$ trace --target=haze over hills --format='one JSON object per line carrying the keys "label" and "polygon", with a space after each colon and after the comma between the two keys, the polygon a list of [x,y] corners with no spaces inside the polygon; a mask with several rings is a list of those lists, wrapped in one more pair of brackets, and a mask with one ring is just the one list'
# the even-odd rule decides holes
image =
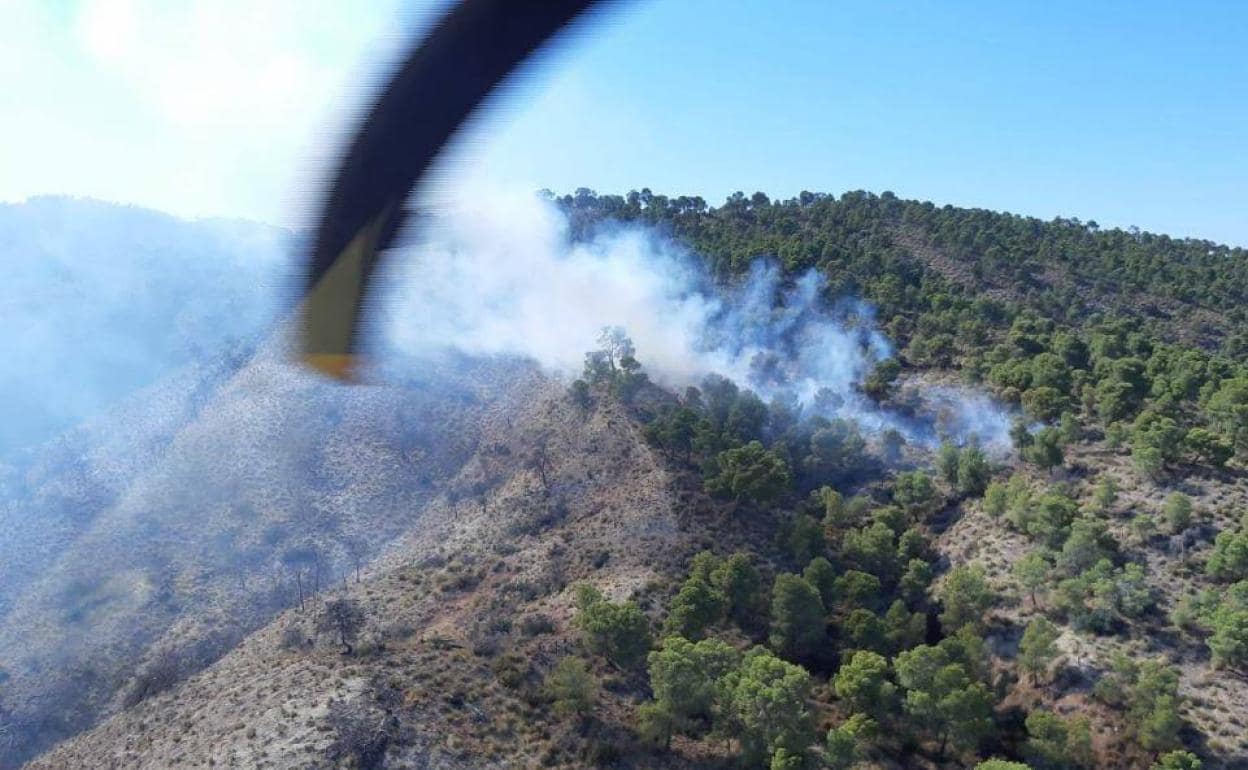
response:
{"label": "haze over hills", "polygon": [[[1248,764],[1241,682],[1248,651],[1248,371],[1244,365],[1248,254],[1216,244],[925,204],[863,193],[772,201],[760,193],[712,208],[696,198],[578,193],[549,201],[465,207],[409,249],[380,322],[381,386],[343,389],[289,368],[276,326],[284,233],[250,226],[188,223],[96,202],[39,201],[5,210],[13,250],[37,257],[22,285],[51,281],[76,297],[106,274],[120,299],[152,275],[157,287],[132,318],[157,318],[129,379],[110,380],[112,347],[80,365],[100,390],[74,402],[54,391],[26,434],[91,414],[74,429],[13,457],[0,473],[0,737],[7,767],[35,757],[31,767],[718,767],[733,759],[755,767],[967,767],[996,756],[1036,767],[1186,767],[1188,749],[1210,768]],[[72,336],[101,326],[103,340],[118,336],[114,313],[61,301]],[[34,403],[53,371],[32,353],[30,379],[4,383]],[[24,293],[7,301],[15,314],[47,320]]]}
{"label": "haze over hills", "polygon": [[251,344],[275,323],[283,303],[282,282],[289,274],[290,232],[277,228],[235,220],[184,221],[159,212],[86,199],[39,197],[20,204],[0,204],[0,246],[6,255],[6,279],[0,287],[0,320],[6,329],[5,358],[9,363],[0,374],[0,397],[9,408],[0,440],[0,456],[44,441],[90,417],[137,388],[152,383],[181,366],[198,363],[233,346]]}

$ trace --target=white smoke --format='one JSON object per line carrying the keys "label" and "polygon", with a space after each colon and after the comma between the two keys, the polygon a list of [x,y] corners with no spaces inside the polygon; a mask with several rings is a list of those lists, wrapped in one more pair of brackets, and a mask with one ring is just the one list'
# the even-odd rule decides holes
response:
{"label": "white smoke", "polygon": [[[892,354],[892,346],[875,326],[872,307],[851,297],[828,302],[822,276],[813,269],[788,282],[777,264],[760,257],[743,279],[727,287],[713,283],[702,261],[677,244],[638,227],[610,227],[587,243],[570,243],[566,218],[553,204],[531,195],[474,194],[441,215],[424,231],[421,242],[391,262],[393,285],[382,306],[384,344],[418,357],[449,349],[470,355],[519,354],[569,378],[578,374],[602,327],[623,327],[635,343],[639,358],[655,381],[677,388],[698,383],[708,374],[720,374],[754,390],[765,399],[797,400],[807,413],[854,418],[870,431],[892,427],[927,443],[937,437],[910,418],[881,410],[856,389],[875,364]],[[1006,439],[1008,418],[984,397],[963,401],[946,432],[965,441],[972,433],[988,445]]]}

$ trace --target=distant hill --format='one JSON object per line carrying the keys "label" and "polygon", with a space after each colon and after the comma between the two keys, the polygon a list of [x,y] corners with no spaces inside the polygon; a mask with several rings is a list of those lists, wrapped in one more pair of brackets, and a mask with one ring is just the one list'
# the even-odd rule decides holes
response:
{"label": "distant hill", "polygon": [[209,365],[191,367],[137,393],[121,406],[38,450],[27,451],[23,470],[9,472],[0,518],[6,536],[0,541],[0,670],[4,675],[1,707],[15,726],[15,759],[89,726],[126,703],[144,669],[162,654],[176,650],[184,675],[210,663],[276,612],[344,578],[382,552],[391,540],[419,526],[424,506],[440,495],[477,449],[478,431],[489,414],[509,412],[536,372],[524,365],[447,362],[397,386],[346,389],[297,370],[271,349],[235,369]]}
{"label": "distant hill", "polygon": [[290,232],[244,221],[214,220],[186,221],[155,211],[85,199],[38,197],[19,204],[0,204],[0,250],[6,267],[0,286],[0,325],[4,330],[4,367],[0,368],[0,402],[5,405],[5,424],[0,430],[0,458],[14,449],[42,443],[137,389],[179,368],[238,345],[255,345],[284,309],[282,284],[289,275]]}

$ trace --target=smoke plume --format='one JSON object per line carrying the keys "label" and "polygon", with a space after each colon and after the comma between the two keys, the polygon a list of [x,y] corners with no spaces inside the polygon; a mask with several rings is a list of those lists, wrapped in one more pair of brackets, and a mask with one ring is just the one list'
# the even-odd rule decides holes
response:
{"label": "smoke plume", "polygon": [[933,410],[942,412],[941,426],[882,409],[856,389],[877,362],[892,355],[892,345],[876,327],[872,306],[854,298],[826,298],[824,278],[815,270],[788,279],[776,263],[760,256],[743,278],[727,286],[715,284],[700,259],[675,243],[637,227],[609,227],[588,242],[570,242],[566,218],[552,204],[537,197],[475,195],[426,226],[421,241],[394,260],[381,320],[383,346],[415,357],[449,349],[472,355],[517,355],[531,358],[568,378],[578,374],[602,327],[623,327],[636,345],[638,357],[654,380],[675,388],[696,384],[708,374],[720,374],[753,389],[765,399],[797,400],[806,413],[853,418],[870,430],[897,428],[913,439],[931,442],[941,433],[966,441],[972,434],[988,445],[1007,441],[1008,418],[990,399],[949,386],[933,394]]}

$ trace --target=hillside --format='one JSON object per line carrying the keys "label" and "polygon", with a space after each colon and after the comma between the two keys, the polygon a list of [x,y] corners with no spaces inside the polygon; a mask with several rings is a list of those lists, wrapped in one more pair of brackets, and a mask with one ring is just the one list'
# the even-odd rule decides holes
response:
{"label": "hillside", "polygon": [[27,466],[6,501],[5,588],[0,640],[0,669],[5,673],[3,705],[15,729],[14,757],[78,731],[133,699],[148,670],[164,667],[166,650],[178,654],[177,672],[190,673],[211,662],[298,597],[338,579],[416,525],[423,509],[476,451],[477,426],[491,412],[506,412],[530,381],[523,366],[445,364],[402,386],[352,389],[333,386],[291,369],[278,351],[266,351],[237,369],[195,368],[146,389],[108,415],[27,456]]}
{"label": "hillside", "polygon": [[[750,293],[759,258],[776,260],[781,282],[748,309],[780,329],[736,383],[716,375],[677,384],[619,329],[605,329],[574,383],[513,359],[452,357],[413,365],[413,382],[342,390],[289,371],[274,348],[169,379],[174,420],[85,429],[0,478],[23,500],[38,501],[69,535],[49,544],[36,529],[19,536],[53,565],[16,564],[0,630],[2,720],[41,738],[24,751],[95,724],[30,762],[29,768],[299,767],[943,768],[1183,770],[1248,767],[1248,703],[1248,371],[1244,351],[1245,252],[1197,241],[958,209],[859,193],[773,202],[760,194],[712,208],[697,199],[578,194],[556,199],[574,244],[640,224],[645,238],[676,244],[715,272],[725,304]],[[809,355],[809,330],[838,335],[824,347],[867,368],[848,391],[786,392],[795,355]],[[807,301],[791,284],[815,293],[813,325],[771,303]],[[105,481],[85,523],[69,515],[96,475]],[[171,392],[208,382],[190,407]],[[139,461],[114,456],[122,445],[135,447]]]}
{"label": "hillside", "polygon": [[[359,598],[368,621],[357,657],[343,656],[331,638],[313,633],[314,611],[289,610],[218,663],[171,692],[155,696],[28,766],[151,768],[225,766],[300,768],[322,756],[334,733],[326,711],[330,700],[345,701],[358,716],[377,718],[388,710],[398,721],[392,766],[505,767],[559,756],[565,736],[545,719],[540,705],[524,702],[521,683],[500,684],[505,673],[524,679],[548,668],[558,651],[570,649],[570,589],[577,580],[592,579],[616,598],[644,592],[676,570],[690,552],[691,534],[681,528],[670,478],[644,442],[628,414],[609,404],[584,420],[556,382],[538,384],[525,404],[485,426],[480,449],[422,515],[421,525],[394,543],[361,578],[326,592]],[[539,440],[545,454],[545,484],[534,467],[531,452]]]}

